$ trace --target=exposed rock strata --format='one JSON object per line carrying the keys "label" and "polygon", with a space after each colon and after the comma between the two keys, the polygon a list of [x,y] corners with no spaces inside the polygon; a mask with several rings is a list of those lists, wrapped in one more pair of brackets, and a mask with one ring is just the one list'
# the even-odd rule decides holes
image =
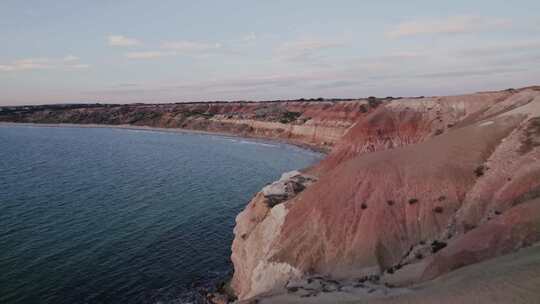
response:
{"label": "exposed rock strata", "polygon": [[[476,94],[465,96],[392,101],[359,118],[338,143],[329,156],[309,172],[318,175],[318,180],[303,192],[279,205],[284,218],[264,232],[273,236],[262,239],[245,225],[256,214],[259,194],[237,219],[236,239],[233,248],[234,276],[232,284],[241,300],[259,295],[286,292],[286,283],[315,274],[338,280],[348,280],[369,275],[379,275],[396,284],[406,285],[432,279],[455,269],[518,250],[540,241],[540,201],[534,199],[540,196],[540,159],[538,119],[540,115],[540,91],[533,89]],[[392,276],[406,279],[390,280]],[[264,248],[262,254],[255,248]]]}
{"label": "exposed rock strata", "polygon": [[[294,197],[315,181],[315,177],[296,171],[283,174],[279,180],[263,188],[241,213],[236,218],[236,226],[234,232],[236,236],[232,246],[234,254],[231,259],[235,265],[244,265],[235,274],[235,279],[232,283],[232,286],[238,294],[239,290],[248,297],[255,296],[273,289],[276,285],[283,286],[292,278],[300,278],[301,274],[300,270],[285,263],[281,263],[268,260],[274,253],[271,245],[279,235],[275,233],[280,230],[288,211],[283,202],[292,203]],[[243,280],[249,280],[250,284],[244,284]],[[243,289],[246,285],[250,289]],[[255,273],[259,275],[253,277]]]}
{"label": "exposed rock strata", "polygon": [[304,174],[298,171],[292,171],[283,174],[279,180],[271,184],[264,187],[261,191],[263,195],[267,202],[267,205],[271,208],[278,204],[290,199],[291,199],[299,193],[303,191],[306,187],[310,185],[318,179],[316,177]]}
{"label": "exposed rock strata", "polygon": [[358,118],[365,115],[374,109],[366,100],[356,100],[352,101],[314,101],[250,102],[186,103],[149,105],[143,104],[121,105],[62,105],[23,107],[0,107],[0,121],[35,123],[66,123],[147,126],[165,128],[179,128],[200,131],[214,132],[261,138],[279,139],[323,149],[331,148]]}

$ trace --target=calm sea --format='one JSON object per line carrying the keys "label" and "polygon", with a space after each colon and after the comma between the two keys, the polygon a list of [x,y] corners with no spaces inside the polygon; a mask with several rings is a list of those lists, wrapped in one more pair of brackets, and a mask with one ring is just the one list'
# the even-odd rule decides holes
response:
{"label": "calm sea", "polygon": [[228,276],[231,270],[229,259],[235,217],[262,186],[278,178],[283,172],[308,166],[320,158],[319,154],[287,145],[219,136],[124,129],[15,126],[0,126],[0,303],[188,303],[197,301],[195,289],[210,285]]}

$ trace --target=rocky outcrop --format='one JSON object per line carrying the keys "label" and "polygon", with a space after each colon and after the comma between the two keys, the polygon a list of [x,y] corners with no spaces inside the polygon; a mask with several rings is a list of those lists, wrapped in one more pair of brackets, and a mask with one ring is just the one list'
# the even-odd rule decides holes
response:
{"label": "rocky outcrop", "polygon": [[299,193],[303,191],[306,187],[310,185],[317,180],[314,176],[303,174],[298,171],[291,171],[283,174],[279,180],[271,184],[264,187],[261,192],[267,203],[268,207],[272,208],[273,207],[278,204],[291,199]]}
{"label": "rocky outcrop", "polygon": [[465,96],[400,100],[385,104],[358,118],[327,158],[309,172],[318,176],[318,180],[304,191],[290,199],[280,198],[279,215],[267,221],[275,224],[263,236],[249,234],[262,228],[255,225],[251,231],[245,224],[258,216],[253,200],[237,219],[236,237],[233,246],[233,260],[235,264],[234,287],[241,300],[260,295],[286,293],[286,283],[315,275],[335,280],[349,280],[375,274],[393,284],[407,285],[432,279],[461,267],[518,250],[540,241],[539,201],[535,200],[540,194],[540,157],[538,120],[540,116],[540,92],[535,89],[476,94]]}
{"label": "rocky outcrop", "polygon": [[[232,261],[235,266],[236,272],[231,284],[236,293],[245,298],[262,294],[272,289],[276,286],[283,286],[288,280],[301,276],[301,272],[288,264],[275,262],[267,260],[275,253],[271,245],[276,241],[287,214],[287,207],[282,203],[286,201],[290,203],[294,201],[294,197],[316,181],[316,177],[300,173],[296,170],[288,173],[284,173],[278,181],[268,185],[252,199],[244,211],[239,214],[236,219],[236,226],[234,232],[236,236],[232,246],[233,250]],[[245,284],[245,280],[249,280],[250,284]],[[253,276],[254,272],[260,275]]]}

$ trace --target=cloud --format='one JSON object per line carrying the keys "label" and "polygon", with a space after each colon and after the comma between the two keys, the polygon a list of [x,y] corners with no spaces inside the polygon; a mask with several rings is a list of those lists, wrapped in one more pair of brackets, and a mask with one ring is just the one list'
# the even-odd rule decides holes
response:
{"label": "cloud", "polygon": [[72,62],[80,60],[80,58],[76,56],[70,55],[68,55],[63,58],[64,63],[65,62]]}
{"label": "cloud", "polygon": [[203,87],[210,88],[222,87],[229,88],[246,88],[267,86],[282,87],[293,86],[298,84],[309,79],[314,78],[313,75],[305,74],[279,74],[275,75],[252,76],[238,79],[228,79],[220,81],[208,82],[199,85]]}
{"label": "cloud", "polygon": [[248,34],[243,37],[242,36],[242,41],[248,42],[246,41],[252,41],[257,39],[257,35],[253,32],[252,32]]}
{"label": "cloud", "polygon": [[142,52],[130,52],[125,54],[125,57],[129,59],[154,59],[167,56],[175,55],[175,53],[173,52],[152,51],[144,51]]}
{"label": "cloud", "polygon": [[436,72],[430,73],[421,74],[413,75],[413,77],[424,78],[460,78],[467,77],[484,76],[500,74],[504,74],[522,72],[528,70],[523,68],[488,68],[486,69],[472,69],[453,71]]}
{"label": "cloud", "polygon": [[506,54],[518,54],[526,52],[537,53],[537,51],[540,47],[540,40],[530,40],[528,41],[507,41],[503,43],[499,42],[495,44],[484,44],[479,47],[473,47],[460,50],[456,53],[460,56],[465,57],[476,57],[496,56]]}
{"label": "cloud", "polygon": [[123,47],[132,46],[136,46],[142,44],[137,39],[131,38],[126,37],[121,35],[110,35],[106,38],[108,39],[108,44],[111,46],[119,46]]}
{"label": "cloud", "polygon": [[275,53],[279,59],[287,61],[308,61],[314,57],[320,51],[328,49],[344,47],[346,43],[335,41],[330,41],[314,39],[303,39],[295,41],[287,42],[282,44],[276,48]]}
{"label": "cloud", "polygon": [[457,34],[478,32],[502,29],[509,27],[511,25],[511,21],[507,19],[476,16],[454,16],[439,20],[432,19],[430,20],[416,20],[404,22],[398,25],[386,34],[391,38],[396,38],[420,35],[451,34]]}
{"label": "cloud", "polygon": [[6,72],[13,71],[33,70],[40,69],[46,69],[51,67],[49,64],[50,60],[46,58],[29,58],[27,59],[22,59],[14,61],[9,64],[4,64],[0,65],[0,71],[8,71]]}
{"label": "cloud", "polygon": [[171,42],[165,42],[161,44],[160,49],[162,50],[151,51],[129,52],[125,54],[125,57],[129,59],[154,59],[168,56],[172,56],[184,54],[189,54],[204,55],[209,52],[220,49],[222,47],[220,43],[206,43],[187,41],[175,41]]}
{"label": "cloud", "polygon": [[35,70],[52,69],[60,68],[77,69],[85,69],[91,66],[87,64],[80,63],[78,57],[72,55],[68,55],[62,58],[29,58],[16,60],[10,63],[6,64],[0,64],[0,71],[4,72],[23,71]]}
{"label": "cloud", "polygon": [[[97,96],[121,102],[152,101],[168,102],[214,100],[231,100],[284,99],[306,97],[327,97],[384,96],[395,95],[393,96],[436,95],[441,94],[441,87],[449,94],[456,94],[468,91],[488,89],[492,86],[499,87],[493,83],[501,82],[506,86],[517,86],[513,83],[519,83],[521,75],[532,75],[534,69],[514,67],[451,67],[420,67],[416,64],[414,69],[404,71],[394,70],[377,71],[360,67],[344,70],[340,68],[324,69],[316,69],[295,73],[282,70],[267,74],[236,76],[229,75],[225,78],[193,80],[188,82],[165,84],[160,82],[150,83],[142,83],[136,86],[129,85],[83,92],[87,96]],[[513,82],[508,82],[510,78]]]}
{"label": "cloud", "polygon": [[111,89],[95,91],[88,91],[84,93],[113,93],[116,95],[127,94],[144,91],[147,92],[181,91],[206,92],[214,92],[218,90],[242,90],[261,89],[267,87],[291,87],[304,84],[309,81],[314,81],[318,80],[322,77],[326,78],[327,75],[313,74],[309,72],[304,74],[286,74],[264,75],[255,75],[238,78],[232,78],[217,80],[208,80],[169,85],[164,85],[160,84],[155,86],[132,84],[119,85],[115,86]]}
{"label": "cloud", "polygon": [[138,84],[134,83],[119,83],[121,84],[112,85],[113,88],[124,88],[135,87],[139,86]]}
{"label": "cloud", "polygon": [[338,80],[336,81],[331,81],[318,84],[314,85],[314,88],[321,89],[333,89],[347,87],[357,86],[363,83],[361,82],[363,81],[355,80]]}
{"label": "cloud", "polygon": [[198,52],[202,52],[214,50],[221,48],[221,43],[213,43],[215,44],[187,41],[174,41],[172,42],[166,42],[162,43],[161,48],[164,49],[173,50],[180,53]]}
{"label": "cloud", "polygon": [[90,65],[88,64],[74,64],[73,65],[69,65],[65,66],[68,68],[75,69],[86,69],[90,68]]}
{"label": "cloud", "polygon": [[70,55],[68,55],[63,58],[64,66],[65,68],[72,69],[86,69],[90,68],[90,65],[88,64],[81,63],[79,62],[80,58],[76,56]]}

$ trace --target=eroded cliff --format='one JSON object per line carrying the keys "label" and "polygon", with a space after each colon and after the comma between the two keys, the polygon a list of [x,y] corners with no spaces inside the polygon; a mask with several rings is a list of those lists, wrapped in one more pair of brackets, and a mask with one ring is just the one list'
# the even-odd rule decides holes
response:
{"label": "eroded cliff", "polygon": [[237,219],[232,259],[236,268],[232,285],[241,300],[290,291],[288,284],[299,279],[320,276],[333,280],[361,279],[374,276],[391,286],[405,286],[433,279],[447,272],[497,256],[510,253],[540,241],[540,217],[537,198],[540,194],[540,128],[540,92],[537,88],[449,97],[395,100],[384,104],[356,120],[326,159],[308,172],[318,176],[318,180],[301,193],[271,208],[263,203],[264,199],[258,194]]}
{"label": "eroded cliff", "polygon": [[164,128],[179,128],[189,130],[222,133],[250,137],[286,140],[293,143],[306,145],[324,150],[330,149],[359,117],[364,116],[378,106],[382,101],[353,100],[349,101],[288,101],[266,102],[245,102],[185,103],[152,105],[144,104],[118,105],[61,105],[18,107],[0,107],[0,121],[8,122],[57,124],[61,123],[80,124],[96,124],[142,126]]}

